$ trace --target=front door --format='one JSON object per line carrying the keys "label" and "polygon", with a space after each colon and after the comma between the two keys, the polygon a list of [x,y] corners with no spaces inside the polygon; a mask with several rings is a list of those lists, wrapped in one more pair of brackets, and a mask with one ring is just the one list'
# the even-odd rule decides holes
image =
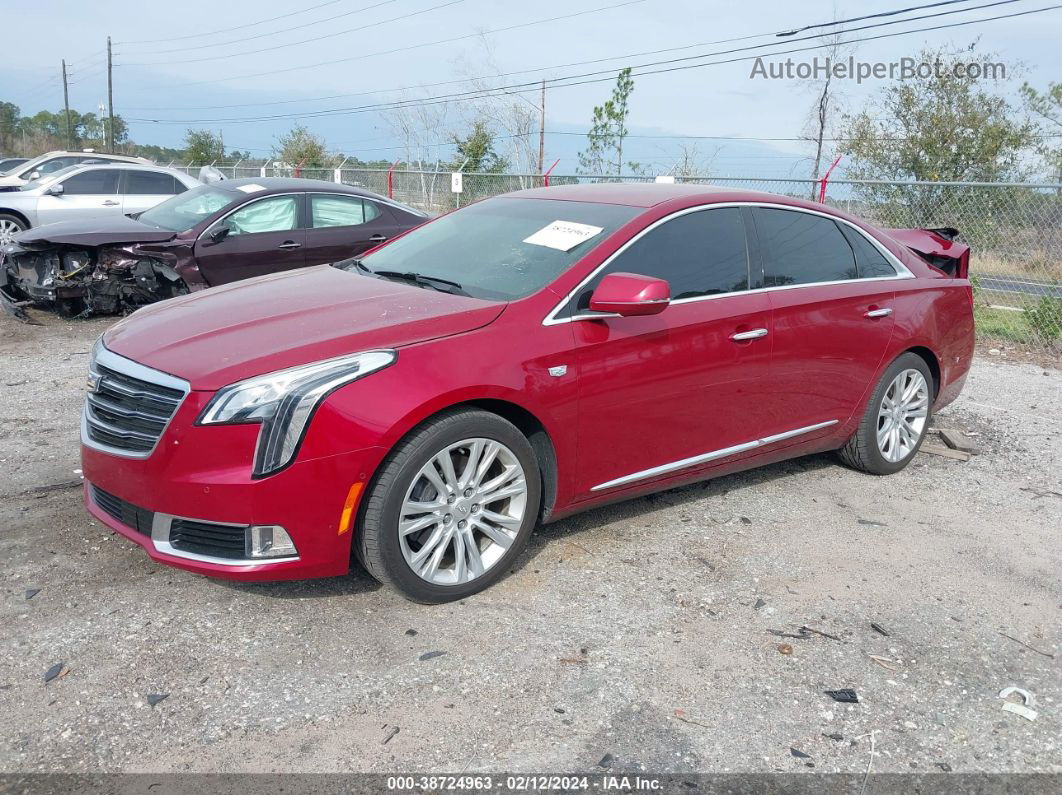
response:
{"label": "front door", "polygon": [[372,200],[349,194],[336,194],[317,193],[308,195],[309,205],[309,221],[307,225],[305,247],[306,265],[332,263],[357,256],[396,235],[400,230],[387,207],[381,206]]}
{"label": "front door", "polygon": [[[755,207],[753,214],[763,254],[764,279],[768,289],[774,318],[774,346],[770,377],[773,388],[769,397],[771,432],[776,433],[828,423],[843,423],[862,406],[878,372],[893,330],[892,304],[894,279],[900,276],[884,255],[859,231],[830,217],[794,210]],[[807,440],[832,431],[829,425],[806,435]]]}
{"label": "front door", "polygon": [[[761,434],[761,415],[772,345],[769,298],[763,292],[749,292],[750,280],[745,211],[732,207],[687,211],[655,225],[620,252],[573,299],[567,313],[572,319],[580,387],[577,489],[584,497],[641,485],[743,455]],[[585,309],[596,282],[608,272],[628,272],[668,280],[673,303],[658,315],[643,317],[595,317]]]}
{"label": "front door", "polygon": [[197,241],[194,249],[196,260],[205,279],[212,286],[270,273],[302,267],[305,263],[304,252],[305,230],[300,227],[299,220],[303,194],[284,194],[252,200],[212,224]]}
{"label": "front door", "polygon": [[92,168],[61,179],[58,183],[62,189],[62,193],[42,195],[38,200],[37,213],[40,224],[99,217],[118,216],[122,214],[122,201],[118,191],[119,173],[117,169]]}

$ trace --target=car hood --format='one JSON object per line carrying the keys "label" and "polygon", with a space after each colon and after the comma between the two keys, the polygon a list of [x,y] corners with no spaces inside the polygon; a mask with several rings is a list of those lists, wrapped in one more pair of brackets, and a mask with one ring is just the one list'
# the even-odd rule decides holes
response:
{"label": "car hood", "polygon": [[172,239],[177,233],[145,224],[129,217],[116,215],[110,218],[94,218],[81,221],[69,221],[47,224],[20,233],[15,239],[22,247],[33,248],[48,245],[98,246],[110,244],[131,243],[160,242]]}
{"label": "car hood", "polygon": [[111,328],[103,337],[106,348],[137,362],[189,381],[193,389],[213,390],[248,377],[365,350],[393,348],[470,331],[489,324],[499,316],[506,305],[356,274],[325,266],[275,274],[215,288],[144,307]]}
{"label": "car hood", "polygon": [[23,185],[27,181],[13,175],[0,175],[0,188],[7,187],[17,187]]}

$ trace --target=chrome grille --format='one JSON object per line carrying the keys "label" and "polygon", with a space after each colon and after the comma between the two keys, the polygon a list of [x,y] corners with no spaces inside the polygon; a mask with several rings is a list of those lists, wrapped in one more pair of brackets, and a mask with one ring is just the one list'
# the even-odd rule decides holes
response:
{"label": "chrome grille", "polygon": [[83,437],[86,444],[106,451],[129,456],[144,457],[152,451],[188,391],[183,382],[167,374],[155,371],[119,356],[97,344],[90,367],[90,387],[84,411]]}

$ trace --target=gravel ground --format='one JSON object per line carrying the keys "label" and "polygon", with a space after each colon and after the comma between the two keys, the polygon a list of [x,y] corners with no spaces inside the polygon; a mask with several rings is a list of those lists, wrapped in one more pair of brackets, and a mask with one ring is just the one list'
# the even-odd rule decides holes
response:
{"label": "gravel ground", "polygon": [[[135,546],[88,519],[77,488],[77,423],[87,352],[108,320],[68,322],[38,314],[44,326],[26,326],[0,315],[0,553],[7,569],[0,605],[0,771],[519,771],[610,770],[669,772],[865,771],[875,742],[875,772],[1062,772],[1062,370],[978,358],[964,395],[936,423],[973,432],[983,452],[966,463],[923,454],[902,474],[878,479],[843,469],[829,455],[805,458],[590,512],[539,530],[513,574],[485,593],[460,603],[431,608],[408,603],[358,570],[341,578],[292,584],[228,584],[155,565]],[[1036,721],[1003,711],[999,691],[1011,684],[1036,694]],[[853,687],[860,703],[835,703],[824,691]],[[61,662],[67,672],[45,685],[44,672]]]}

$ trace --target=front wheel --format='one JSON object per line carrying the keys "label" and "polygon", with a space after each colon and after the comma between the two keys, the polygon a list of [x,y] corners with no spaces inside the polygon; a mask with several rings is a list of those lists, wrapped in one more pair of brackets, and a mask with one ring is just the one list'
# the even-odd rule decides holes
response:
{"label": "front wheel", "polygon": [[29,228],[29,226],[18,216],[7,213],[0,213],[0,246],[5,246],[13,241],[16,234]]}
{"label": "front wheel", "polygon": [[457,410],[433,418],[397,445],[385,462],[365,501],[354,551],[371,576],[398,589],[406,598],[423,603],[439,603],[460,599],[483,590],[499,579],[524,547],[539,516],[541,481],[538,463],[529,441],[515,426],[499,416],[480,410]]}
{"label": "front wheel", "polygon": [[853,435],[839,452],[842,461],[853,468],[869,473],[883,475],[898,472],[908,464],[921,446],[928,428],[933,396],[933,378],[925,361],[915,353],[905,353],[896,359],[883,374],[870,398],[859,426]]}

